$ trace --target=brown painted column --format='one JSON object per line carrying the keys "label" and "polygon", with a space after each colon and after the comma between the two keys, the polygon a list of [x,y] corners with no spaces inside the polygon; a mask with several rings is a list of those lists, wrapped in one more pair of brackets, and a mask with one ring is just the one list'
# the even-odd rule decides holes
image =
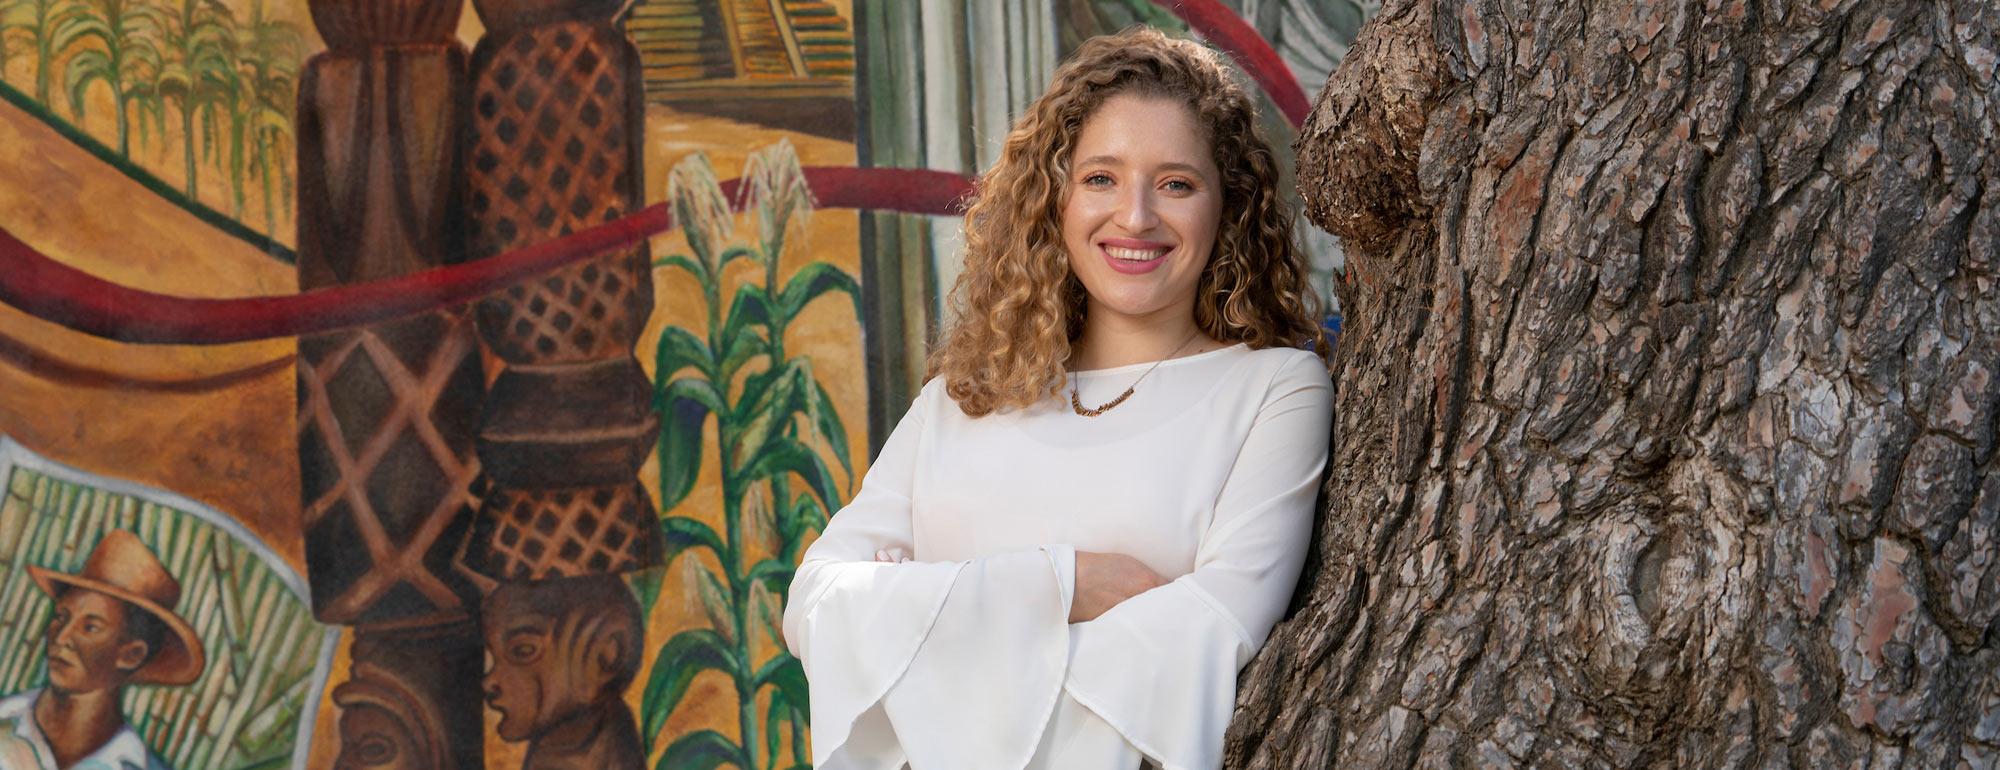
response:
{"label": "brown painted column", "polygon": [[[480,768],[482,763],[480,688],[481,661],[476,619],[478,588],[450,567],[477,510],[475,444],[483,381],[477,337],[469,310],[456,308],[351,330],[301,337],[298,362],[299,452],[306,560],[315,614],[321,621],[354,626],[352,677],[340,688],[342,761],[366,761],[368,752],[385,745],[427,747],[403,758],[431,768]],[[299,181],[298,271],[301,290],[390,278],[459,259],[464,247],[462,136],[467,99],[466,54],[453,37],[462,6],[452,0],[313,0],[311,14],[330,50],[309,60],[301,78],[297,122]]]}
{"label": "brown painted column", "polygon": [[[598,645],[637,657],[644,641],[628,632],[564,633],[561,615],[588,604],[591,617],[637,617],[636,602],[614,575],[657,565],[662,550],[656,510],[636,475],[659,431],[649,382],[632,352],[653,308],[649,249],[642,245],[607,253],[491,296],[476,305],[480,334],[505,367],[490,385],[479,432],[479,452],[492,482],[462,561],[466,568],[502,585],[487,600],[501,616],[546,619],[564,660],[599,659]],[[487,31],[472,58],[467,203],[471,252],[480,258],[554,238],[624,216],[642,207],[643,92],[636,49],[610,21],[616,0],[475,0]],[[501,738],[528,742],[529,758],[554,756],[540,738],[554,732],[600,735],[609,743],[586,750],[591,766],[638,767],[636,726],[622,704],[544,724],[512,712],[507,649],[488,649],[498,666],[488,682],[503,720]],[[564,681],[597,683],[577,701],[612,704],[631,676],[578,676]]]}
{"label": "brown painted column", "polygon": [[[650,406],[651,385],[632,353],[652,309],[649,250],[642,244],[588,260],[489,297],[477,305],[480,334],[506,366],[491,385],[480,427],[479,451],[495,487],[481,513],[465,562],[471,569],[496,580],[512,581],[623,572],[654,565],[660,553],[655,511],[636,474],[657,435],[658,421]],[[483,257],[551,239],[624,216],[642,206],[642,88],[636,50],[608,20],[618,3],[597,0],[525,2],[475,1],[488,32],[473,53],[468,199],[472,253]]]}

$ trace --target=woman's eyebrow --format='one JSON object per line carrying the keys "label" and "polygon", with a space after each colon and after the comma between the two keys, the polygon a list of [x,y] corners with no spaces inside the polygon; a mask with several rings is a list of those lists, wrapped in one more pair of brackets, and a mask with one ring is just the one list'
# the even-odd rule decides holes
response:
{"label": "woman's eyebrow", "polygon": [[[1097,165],[1114,166],[1121,165],[1123,159],[1113,155],[1097,155],[1086,158],[1075,165],[1079,167],[1093,166]],[[1159,165],[1157,169],[1161,171],[1170,171],[1184,173],[1197,176],[1201,175],[1198,167],[1191,164],[1176,162],[1167,162]]]}

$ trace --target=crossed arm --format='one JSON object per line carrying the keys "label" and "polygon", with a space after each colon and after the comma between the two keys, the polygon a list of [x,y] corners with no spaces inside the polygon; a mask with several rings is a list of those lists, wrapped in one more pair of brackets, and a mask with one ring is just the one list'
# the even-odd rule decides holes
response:
{"label": "crossed arm", "polygon": [[[1332,400],[1323,371],[1280,373],[1218,497],[1214,518],[1201,539],[1193,572],[1168,581],[1124,554],[1088,552],[1060,543],[963,562],[903,561],[912,550],[909,490],[923,414],[914,408],[893,433],[854,501],[842,510],[802,560],[785,615],[785,637],[811,678],[816,765],[853,766],[829,761],[872,707],[909,728],[894,731],[913,763],[926,750],[970,752],[1024,762],[1058,694],[1067,692],[1168,768],[1206,766],[1217,757],[1233,701],[1234,677],[1279,618],[1295,586],[1310,531],[1311,505],[1323,467]],[[952,744],[926,748],[924,734],[954,736]],[[1160,671],[1179,671],[1177,680],[1159,680]]]}

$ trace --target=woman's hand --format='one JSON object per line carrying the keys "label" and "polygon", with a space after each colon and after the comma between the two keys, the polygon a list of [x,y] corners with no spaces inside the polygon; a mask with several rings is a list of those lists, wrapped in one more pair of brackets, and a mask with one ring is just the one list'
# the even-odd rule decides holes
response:
{"label": "woman's hand", "polygon": [[880,549],[875,553],[874,562],[900,563],[912,561],[912,559],[904,549],[897,547],[893,547],[886,549]]}
{"label": "woman's hand", "polygon": [[1075,583],[1069,622],[1075,623],[1093,620],[1118,604],[1138,594],[1164,584],[1164,580],[1140,561],[1130,556],[1114,553],[1100,553],[1077,550],[1075,554]]}

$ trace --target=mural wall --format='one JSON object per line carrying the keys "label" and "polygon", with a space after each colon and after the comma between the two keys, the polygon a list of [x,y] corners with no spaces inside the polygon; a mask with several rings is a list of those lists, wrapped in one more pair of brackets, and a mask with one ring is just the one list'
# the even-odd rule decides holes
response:
{"label": "mural wall", "polygon": [[[85,756],[152,756],[173,768],[577,766],[758,769],[809,766],[806,683],[777,630],[793,564],[821,526],[853,495],[873,453],[910,401],[959,260],[956,203],[1065,53],[1089,36],[1139,22],[1206,39],[1240,59],[1266,93],[1266,134],[1289,153],[1291,109],[1322,81],[1373,6],[1350,1],[678,0],[0,0],[0,463],[0,724],[33,726],[42,701],[112,704],[117,733],[0,744],[0,767],[65,766]],[[1328,281],[1339,264],[1330,239],[1304,234]]]}

